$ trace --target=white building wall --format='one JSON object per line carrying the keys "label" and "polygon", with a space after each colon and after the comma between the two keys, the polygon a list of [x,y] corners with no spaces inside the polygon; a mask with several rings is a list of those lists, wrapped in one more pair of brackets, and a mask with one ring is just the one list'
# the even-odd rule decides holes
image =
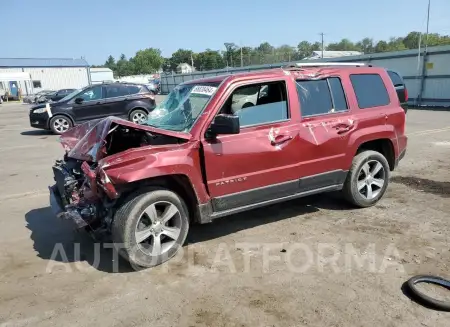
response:
{"label": "white building wall", "polygon": [[33,81],[41,81],[41,88],[35,88],[34,91],[37,92],[43,89],[55,90],[67,88],[73,88],[77,89],[89,85],[89,79],[87,69],[84,67],[64,67],[62,68],[24,68],[24,72],[29,72]]}

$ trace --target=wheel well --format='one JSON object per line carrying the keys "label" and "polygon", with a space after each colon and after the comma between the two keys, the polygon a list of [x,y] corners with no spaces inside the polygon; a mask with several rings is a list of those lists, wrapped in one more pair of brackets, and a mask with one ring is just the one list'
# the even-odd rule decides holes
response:
{"label": "wheel well", "polygon": [[136,107],[132,108],[129,112],[129,119],[131,119],[131,116],[133,112],[137,110],[141,110],[147,113],[147,114],[149,113],[148,110],[144,109],[146,108],[140,107]]}
{"label": "wheel well", "polygon": [[50,121],[55,117],[59,116],[63,116],[67,118],[71,121],[72,125],[72,126],[76,126],[75,125],[74,119],[70,116],[66,114],[62,113],[56,113],[58,114],[53,114],[51,118],[48,121],[48,127],[50,127]]}
{"label": "wheel well", "polygon": [[187,205],[191,222],[199,221],[200,215],[198,208],[198,202],[196,194],[189,179],[186,175],[178,174],[174,175],[169,175],[146,179],[127,184],[123,187],[120,203],[126,199],[132,194],[149,186],[159,186],[171,190],[182,198]]}
{"label": "wheel well", "polygon": [[363,151],[367,150],[371,150],[376,151],[384,155],[387,160],[389,164],[390,170],[393,171],[395,167],[395,153],[393,145],[391,140],[387,139],[376,139],[378,140],[374,140],[366,142],[360,145],[357,151],[357,154]]}

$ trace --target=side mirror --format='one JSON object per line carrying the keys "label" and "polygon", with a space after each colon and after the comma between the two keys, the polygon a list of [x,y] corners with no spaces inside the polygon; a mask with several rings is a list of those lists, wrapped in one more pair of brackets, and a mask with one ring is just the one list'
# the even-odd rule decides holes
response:
{"label": "side mirror", "polygon": [[76,98],[75,101],[76,104],[80,104],[84,101],[83,98]]}
{"label": "side mirror", "polygon": [[211,136],[221,134],[239,134],[240,130],[239,117],[234,115],[218,114],[214,119],[208,131]]}

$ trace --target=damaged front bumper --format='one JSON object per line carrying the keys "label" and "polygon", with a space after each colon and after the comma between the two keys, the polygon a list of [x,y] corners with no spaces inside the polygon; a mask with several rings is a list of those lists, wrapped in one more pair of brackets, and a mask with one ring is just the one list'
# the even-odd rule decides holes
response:
{"label": "damaged front bumper", "polygon": [[76,208],[68,208],[68,206],[64,207],[57,187],[55,183],[55,185],[49,187],[50,199],[50,205],[52,210],[56,217],[63,219],[72,220],[78,228],[83,228],[89,225],[87,223],[83,218]]}

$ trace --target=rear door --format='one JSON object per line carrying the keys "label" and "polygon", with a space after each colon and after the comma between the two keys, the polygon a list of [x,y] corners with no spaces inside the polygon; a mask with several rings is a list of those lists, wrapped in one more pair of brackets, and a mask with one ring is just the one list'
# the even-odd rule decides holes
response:
{"label": "rear door", "polygon": [[[295,87],[285,79],[249,83],[238,85],[232,88],[226,99],[220,106],[219,114],[236,114],[240,120],[241,129],[239,134],[229,135],[218,135],[214,140],[202,139],[208,191],[213,199],[214,211],[219,212],[238,208],[294,194],[298,191],[298,165],[301,155],[299,144],[298,125],[298,114],[291,115],[290,109],[292,105],[287,96],[290,92],[295,91]],[[253,105],[243,103],[240,108],[235,107],[237,102],[241,103],[242,94],[252,94],[255,89],[260,90],[265,87],[269,87],[266,96],[260,96]]]}
{"label": "rear door", "polygon": [[120,117],[124,117],[125,108],[126,108],[129,102],[129,88],[123,84],[116,83],[114,84],[109,84],[104,86],[105,96],[104,110],[106,115],[110,115]]}
{"label": "rear door", "polygon": [[308,79],[296,79],[297,93],[300,104],[301,123],[300,128],[300,142],[301,162],[300,173],[304,180],[301,184],[302,191],[306,191],[319,188],[343,184],[348,168],[346,162],[346,155],[348,151],[348,142],[357,125],[344,87],[348,83],[346,79],[338,75],[325,78],[312,80]]}

